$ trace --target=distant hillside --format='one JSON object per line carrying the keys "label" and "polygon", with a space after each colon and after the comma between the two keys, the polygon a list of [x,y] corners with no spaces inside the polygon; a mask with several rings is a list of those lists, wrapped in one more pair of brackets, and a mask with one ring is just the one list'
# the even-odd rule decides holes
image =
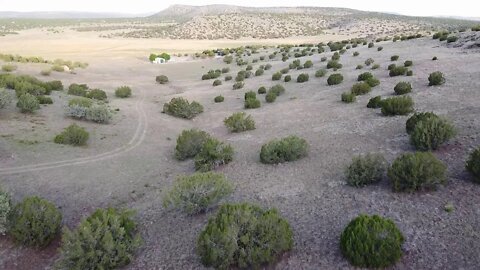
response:
{"label": "distant hillside", "polygon": [[4,11],[0,11],[0,18],[13,18],[20,19],[18,18],[33,19],[83,19],[106,18],[123,18],[134,17],[139,16],[133,14],[111,13],[106,13],[84,12],[71,12],[67,11],[55,12],[51,11],[33,12],[24,12]]}

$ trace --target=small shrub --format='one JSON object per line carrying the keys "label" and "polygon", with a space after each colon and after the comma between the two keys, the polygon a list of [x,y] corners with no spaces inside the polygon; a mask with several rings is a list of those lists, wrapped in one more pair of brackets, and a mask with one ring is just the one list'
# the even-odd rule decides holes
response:
{"label": "small shrub", "polygon": [[404,66],[407,67],[409,67],[413,65],[413,61],[409,60],[408,60],[404,62]]}
{"label": "small shrub", "polygon": [[69,86],[67,94],[72,95],[84,97],[87,95],[88,86],[85,84],[76,84],[74,83]]}
{"label": "small shrub", "polygon": [[447,43],[452,43],[457,41],[458,39],[458,37],[456,36],[448,36],[447,39]]}
{"label": "small shrub", "polygon": [[396,61],[400,58],[399,57],[398,55],[393,55],[395,56],[391,56],[391,61]]}
{"label": "small shrub", "polygon": [[403,75],[405,75],[407,71],[407,68],[406,68],[402,66],[396,66],[394,67],[390,70],[389,75],[391,77]]}
{"label": "small shrub", "polygon": [[284,82],[288,82],[291,81],[291,75],[286,75],[284,78]]}
{"label": "small shrub", "polygon": [[369,42],[371,43],[368,43],[368,48],[370,48],[374,47],[374,43],[373,42]]}
{"label": "small shrub", "polygon": [[239,81],[241,82],[236,82],[233,86],[233,90],[237,90],[243,88],[244,86],[244,82]]}
{"label": "small shrub", "polygon": [[468,159],[466,163],[466,167],[467,171],[471,173],[473,177],[474,182],[480,184],[480,148],[477,148],[470,154]]}
{"label": "small shrub", "polygon": [[374,64],[371,69],[374,70],[380,68],[380,65],[378,64]]}
{"label": "small shrub", "polygon": [[9,234],[18,242],[27,246],[44,247],[48,245],[56,236],[60,228],[62,216],[59,210],[50,202],[44,199],[35,196],[25,198],[22,202],[18,203],[12,210],[9,217]]}
{"label": "small shrub", "polygon": [[267,91],[265,87],[264,88],[263,86],[259,88],[257,92],[259,94],[266,94]]}
{"label": "small shrub", "polygon": [[277,140],[273,140],[262,146],[260,155],[260,159],[262,163],[269,164],[275,164],[297,160],[307,156],[308,150],[308,143],[303,139],[296,136],[290,136]]}
{"label": "small shrub", "polygon": [[255,99],[256,97],[256,93],[253,91],[249,91],[245,93],[244,98],[246,100],[250,98],[251,98]]}
{"label": "small shrub", "polygon": [[198,173],[188,176],[182,176],[177,178],[172,189],[168,191],[163,199],[163,203],[164,207],[178,209],[190,215],[201,213],[206,211],[214,206],[227,196],[233,192],[233,185],[227,180],[223,174],[210,172]]}
{"label": "small shrub", "polygon": [[276,98],[277,98],[277,94],[271,91],[270,91],[266,94],[265,99],[267,103],[271,103],[275,102]]}
{"label": "small shrub", "polygon": [[203,131],[195,129],[188,130],[183,130],[181,134],[178,137],[176,141],[175,154],[176,159],[182,161],[191,158],[195,157],[200,151],[204,143],[210,138],[209,134]]}
{"label": "small shrub", "polygon": [[311,60],[307,60],[304,64],[303,68],[304,67],[305,68],[309,68],[313,67],[313,62]]}
{"label": "small shrub", "polygon": [[382,101],[382,114],[387,116],[402,115],[406,115],[412,112],[414,103],[411,97],[407,96],[401,96],[397,97],[394,97],[388,98]]}
{"label": "small shrub", "polygon": [[199,152],[195,157],[195,169],[198,171],[205,172],[213,170],[219,166],[230,163],[233,159],[234,150],[230,145],[226,145],[219,141],[214,138],[208,138],[203,144]]}
{"label": "small shrub", "polygon": [[7,72],[12,72],[16,70],[17,68],[17,66],[9,64],[4,64],[6,65],[2,65],[2,71]]}
{"label": "small shrub", "polygon": [[249,114],[247,117],[246,113],[242,112],[238,112],[233,114],[229,117],[224,120],[224,123],[231,132],[239,132],[251,130],[255,129],[255,122],[251,116]]}
{"label": "small shrub", "polygon": [[422,119],[416,123],[412,133],[410,135],[410,142],[415,146],[417,150],[423,151],[436,150],[439,146],[455,136],[455,129],[452,124],[448,121],[440,117],[427,117]]}
{"label": "small shrub", "polygon": [[321,62],[323,62],[327,61],[327,57],[321,57]]}
{"label": "small shrub", "polygon": [[339,63],[339,62],[335,60],[332,60],[327,63],[327,69],[340,69],[344,66],[343,65]]}
{"label": "small shrub", "polygon": [[309,75],[305,73],[300,74],[297,78],[297,82],[300,83],[307,82],[309,79]]}
{"label": "small shrub", "polygon": [[402,246],[404,242],[404,237],[393,221],[381,217],[376,215],[371,216],[361,215],[351,221],[341,234],[340,241],[340,247],[343,254],[353,266],[364,268],[385,268],[393,265],[402,257]]}
{"label": "small shrub", "polygon": [[231,75],[227,75],[226,77],[225,75],[225,81],[229,81],[232,80],[232,76]]}
{"label": "small shrub", "polygon": [[255,76],[260,76],[264,74],[264,70],[262,69],[257,69],[255,73]]}
{"label": "small shrub", "polygon": [[261,107],[261,101],[255,98],[247,98],[246,100],[245,98],[244,107],[246,109],[253,109]]}
{"label": "small shrub", "polygon": [[429,81],[429,86],[434,86],[441,85],[445,83],[445,79],[443,75],[443,73],[437,71],[430,74],[428,79]]}
{"label": "small shrub", "polygon": [[68,127],[61,133],[54,138],[54,142],[58,144],[63,144],[77,146],[81,146],[86,145],[87,142],[89,138],[89,133],[83,128],[75,124],[73,124]]}
{"label": "small shrub", "polygon": [[16,105],[20,110],[23,113],[32,113],[39,109],[40,109],[39,103],[38,99],[34,96],[30,94],[27,93],[20,96]]}
{"label": "small shrub", "polygon": [[368,78],[365,82],[372,87],[378,86],[380,83],[380,81],[376,78]]}
{"label": "small shrub", "polygon": [[282,73],[281,72],[277,72],[272,75],[272,80],[275,81],[280,80],[282,76]]}
{"label": "small shrub", "polygon": [[251,65],[247,65],[246,70],[247,71],[253,70],[253,66]]}
{"label": "small shrub", "polygon": [[396,67],[396,64],[390,64],[389,66],[388,64],[387,70],[391,71],[393,69]]}
{"label": "small shrub", "polygon": [[381,47],[380,45],[377,49],[377,51],[382,51],[383,49],[382,45]]}
{"label": "small shrub", "polygon": [[366,154],[368,155],[354,157],[351,163],[347,168],[345,174],[346,174],[347,184],[352,186],[359,187],[365,186],[369,184],[375,183],[381,181],[386,169],[386,161],[382,155],[378,154]]}
{"label": "small shrub", "polygon": [[227,73],[230,72],[230,68],[229,67],[226,67],[222,68],[221,72],[223,73]]}
{"label": "small shrub", "polygon": [[112,116],[112,114],[107,106],[103,104],[93,104],[91,107],[87,108],[85,118],[87,120],[99,123],[107,123],[111,120]]}
{"label": "small shrub", "polygon": [[345,92],[343,93],[342,93],[341,97],[341,101],[347,103],[352,103],[356,101],[356,95],[351,92]]}
{"label": "small shrub", "polygon": [[165,75],[158,75],[160,76],[156,76],[156,82],[160,84],[165,84],[169,82],[169,78]]}
{"label": "small shrub", "polygon": [[357,65],[356,67],[356,71],[357,70],[363,69],[363,65]]}
{"label": "small shrub", "polygon": [[365,80],[375,77],[369,72],[366,72],[359,74],[357,80],[358,81],[367,81]]}
{"label": "small shrub", "polygon": [[366,66],[369,66],[375,62],[374,59],[370,58],[366,59],[368,60],[364,60],[366,61],[364,62]]}
{"label": "small shrub", "polygon": [[279,71],[281,72],[279,73],[283,74],[287,74],[290,70],[289,68],[285,68]]}
{"label": "small shrub", "polygon": [[272,65],[270,64],[266,64],[264,68],[264,70],[270,70],[272,67]]}
{"label": "small shrub", "polygon": [[341,83],[342,83],[344,78],[342,74],[338,73],[334,73],[329,76],[327,80],[328,85],[337,85]]}
{"label": "small shrub", "polygon": [[372,98],[368,101],[367,108],[380,108],[381,106],[382,101],[381,96],[377,96]]}
{"label": "small shrub", "polygon": [[45,96],[36,96],[37,100],[38,100],[39,104],[53,104],[53,100],[49,97]]}
{"label": "small shrub", "polygon": [[363,95],[369,93],[371,90],[371,86],[366,82],[361,82],[354,84],[351,89],[351,93],[355,95]]}
{"label": "small shrub", "polygon": [[406,76],[413,76],[413,71],[412,70],[408,70],[406,74]]}
{"label": "small shrub", "polygon": [[354,57],[358,56],[361,54],[357,51],[356,50],[353,54]]}
{"label": "small shrub", "polygon": [[71,232],[67,227],[63,233],[59,260],[56,262],[55,269],[114,269],[128,264],[133,260],[135,251],[140,247],[142,241],[140,237],[136,232],[136,224],[132,219],[133,212],[126,210],[118,210],[111,207],[106,209],[98,209],[88,217],[82,220],[78,227]]}
{"label": "small shrub", "polygon": [[66,115],[69,117],[71,117],[79,119],[84,119],[86,116],[88,108],[86,107],[74,104],[66,107]]}
{"label": "small shrub", "polygon": [[53,70],[50,69],[45,69],[43,70],[39,73],[43,76],[49,76],[51,75],[51,71]]}
{"label": "small shrub", "polygon": [[209,219],[208,223],[205,228],[201,232],[197,241],[197,251],[203,264],[208,267],[212,267],[217,269],[240,268],[246,268],[259,269],[265,265],[272,263],[285,252],[293,249],[293,233],[288,222],[280,216],[276,209],[265,210],[255,205],[244,203],[242,204],[226,204],[222,205],[216,215]]}
{"label": "small shrub", "polygon": [[224,101],[224,97],[220,95],[218,97],[217,95],[214,99],[215,104],[216,103],[220,103]]}
{"label": "small shrub", "polygon": [[126,86],[124,86],[117,88],[115,91],[115,96],[121,98],[127,98],[131,96],[132,95],[132,91],[130,87]]}
{"label": "small shrub", "polygon": [[87,98],[99,100],[103,101],[107,99],[107,96],[105,91],[98,89],[92,89],[94,90],[90,90],[86,95]]}
{"label": "small shrub", "polygon": [[8,223],[8,218],[12,207],[11,198],[9,194],[1,189],[0,190],[0,235],[4,235],[7,231]]}
{"label": "small shrub", "polygon": [[434,61],[438,60],[438,57],[436,56],[435,55],[432,59],[432,61]]}
{"label": "small shrub", "polygon": [[408,82],[399,82],[394,88],[395,93],[398,95],[403,95],[411,92],[412,91],[412,87],[410,83]]}
{"label": "small shrub", "polygon": [[218,86],[222,85],[222,81],[217,79],[217,81],[216,79],[213,83],[214,88],[216,86]]}
{"label": "small shrub", "polygon": [[87,108],[91,107],[93,105],[93,101],[90,99],[82,97],[76,97],[78,98],[74,98],[70,100],[69,99],[68,106],[75,106],[75,105]]}
{"label": "small shrub", "polygon": [[410,192],[422,190],[436,189],[439,184],[444,184],[446,181],[445,172],[447,167],[433,155],[429,152],[418,152],[414,153],[406,153],[397,158],[392,164],[387,173],[388,177],[392,183],[394,192]]}
{"label": "small shrub", "polygon": [[163,108],[163,112],[173,116],[187,119],[191,119],[203,112],[203,106],[196,101],[190,102],[183,98],[179,97],[177,98],[173,98],[169,103],[165,103]]}
{"label": "small shrub", "polygon": [[6,106],[12,102],[13,98],[11,94],[8,91],[4,89],[0,89],[0,109],[2,109],[6,107]]}
{"label": "small shrub", "polygon": [[315,77],[320,78],[320,77],[324,77],[327,73],[327,70],[325,69],[319,69],[321,70],[317,70],[315,74]]}
{"label": "small shrub", "polygon": [[409,134],[413,133],[414,130],[417,124],[418,123],[429,118],[438,118],[438,117],[435,113],[431,112],[425,112],[423,113],[416,113],[409,118],[406,123],[406,132]]}

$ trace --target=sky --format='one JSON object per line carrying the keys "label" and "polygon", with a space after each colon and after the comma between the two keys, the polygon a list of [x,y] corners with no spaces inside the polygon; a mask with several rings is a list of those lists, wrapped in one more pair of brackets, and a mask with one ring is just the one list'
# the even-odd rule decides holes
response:
{"label": "sky", "polygon": [[214,1],[206,0],[197,1],[189,0],[120,0],[102,0],[4,0],[0,0],[0,11],[72,11],[105,12],[132,13],[136,14],[153,13],[160,11],[174,4],[198,5],[217,4],[227,4],[247,6],[267,7],[276,6],[309,6],[332,7],[343,7],[371,11],[391,12],[405,15],[420,16],[447,16],[480,17],[480,10],[474,0],[458,0],[454,1],[440,0],[430,0],[426,1],[418,0],[399,0],[395,1],[391,0],[298,0],[294,1],[284,0],[245,0],[241,1],[229,0]]}

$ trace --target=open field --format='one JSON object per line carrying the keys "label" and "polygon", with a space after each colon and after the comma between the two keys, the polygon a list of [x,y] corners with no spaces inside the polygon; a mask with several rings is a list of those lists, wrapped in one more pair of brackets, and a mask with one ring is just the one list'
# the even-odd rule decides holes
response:
{"label": "open field", "polygon": [[[263,207],[275,207],[290,223],[294,232],[294,248],[277,262],[276,269],[354,269],[339,251],[339,236],[350,220],[362,213],[376,214],[392,219],[405,236],[404,255],[393,269],[477,269],[480,264],[480,186],[471,182],[471,176],[465,172],[466,156],[480,145],[480,54],[473,50],[448,47],[430,37],[395,42],[389,41],[376,42],[373,48],[361,45],[346,51],[339,60],[344,66],[336,72],[342,73],[345,79],[341,85],[327,86],[327,77],[334,71],[329,70],[326,77],[315,78],[315,71],[327,66],[320,58],[334,55],[328,49],[323,53],[298,58],[303,62],[313,60],[313,68],[289,71],[293,81],[272,81],[272,74],[288,66],[294,58],[281,62],[281,56],[252,64],[254,72],[259,65],[272,64],[264,75],[245,79],[245,88],[232,90],[233,81],[225,82],[224,75],[235,75],[245,67],[234,63],[227,66],[221,58],[193,59],[187,56],[159,66],[148,62],[148,53],[166,51],[171,53],[192,53],[206,49],[236,47],[248,44],[269,45],[315,43],[353,38],[347,35],[323,35],[319,37],[293,37],[283,39],[218,40],[123,39],[123,38],[98,38],[96,32],[79,32],[66,29],[57,35],[39,29],[21,31],[20,34],[0,37],[2,54],[38,55],[49,59],[64,58],[89,63],[88,69],[75,69],[75,74],[52,72],[48,78],[38,75],[47,64],[15,63],[17,69],[11,73],[37,76],[40,80],[61,80],[66,89],[72,83],[87,83],[91,87],[106,90],[111,109],[118,109],[109,125],[75,120],[64,115],[64,108],[71,97],[65,90],[51,94],[55,104],[44,106],[35,114],[20,114],[14,102],[0,111],[0,185],[13,195],[14,202],[35,194],[56,203],[63,215],[63,226],[74,227],[96,208],[109,206],[136,209],[135,219],[144,242],[134,259],[125,269],[205,269],[195,252],[196,238],[216,210],[191,217],[162,207],[164,192],[171,187],[177,175],[192,174],[195,170],[192,161],[179,161],[173,156],[177,136],[185,129],[198,128],[233,146],[235,152],[233,162],[218,169],[235,185],[228,202],[253,202]],[[379,110],[365,107],[372,96],[392,97],[394,87],[400,81],[410,81],[416,112],[432,111],[449,119],[457,128],[457,136],[433,153],[448,166],[448,183],[437,190],[412,193],[394,193],[387,178],[378,184],[354,189],[345,183],[344,169],[351,162],[352,156],[372,152],[382,153],[389,163],[404,152],[414,152],[405,131],[406,116],[383,117]],[[0,269],[49,269],[58,257],[59,237],[45,250],[16,246],[9,237],[0,236]],[[310,146],[307,158],[278,165],[263,165],[259,160],[260,147],[272,139],[290,135],[302,136]],[[204,106],[204,111],[192,120],[185,120],[162,113],[163,104],[178,96],[197,101]],[[287,89],[274,103],[266,103],[263,95],[258,95],[262,104],[260,109],[244,110],[244,92],[279,83]],[[350,89],[360,73],[368,71],[381,81],[368,95],[358,96],[354,104],[342,103],[339,96]],[[88,146],[74,148],[53,143],[54,136],[74,122],[90,131]],[[256,130],[231,134],[222,122],[234,112],[244,111],[255,119]],[[392,55],[400,55],[399,64],[411,59],[413,76],[389,77],[387,67]],[[221,76],[223,84],[214,88],[211,80],[201,80],[206,71],[230,66],[230,72]],[[437,87],[428,87],[428,75],[435,71],[444,72],[446,83]],[[114,97],[114,90],[123,84],[132,87],[133,95],[128,100]],[[371,57],[380,68],[373,70],[368,66],[360,70],[355,67]],[[249,61],[262,55],[268,56],[275,48],[260,49],[259,52],[242,58]],[[162,85],[154,82],[157,75],[167,75],[170,83]],[[297,83],[296,79],[301,72],[310,74],[309,82]],[[213,98],[221,94],[226,102],[214,103]],[[445,204],[454,205],[454,212],[444,211]],[[358,50],[359,57],[351,54]]]}

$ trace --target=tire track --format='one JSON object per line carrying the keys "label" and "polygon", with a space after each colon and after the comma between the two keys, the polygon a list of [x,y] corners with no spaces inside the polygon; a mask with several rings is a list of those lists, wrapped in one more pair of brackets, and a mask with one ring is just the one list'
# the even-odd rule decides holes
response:
{"label": "tire track", "polygon": [[124,153],[128,152],[137,147],[144,141],[146,134],[148,125],[146,112],[143,107],[145,96],[142,90],[141,95],[141,99],[138,100],[135,105],[135,109],[138,114],[138,122],[137,127],[133,136],[128,143],[122,146],[104,153],[92,156],[67,160],[28,165],[6,168],[0,168],[0,175],[5,175],[46,170],[78,165],[109,159]]}

